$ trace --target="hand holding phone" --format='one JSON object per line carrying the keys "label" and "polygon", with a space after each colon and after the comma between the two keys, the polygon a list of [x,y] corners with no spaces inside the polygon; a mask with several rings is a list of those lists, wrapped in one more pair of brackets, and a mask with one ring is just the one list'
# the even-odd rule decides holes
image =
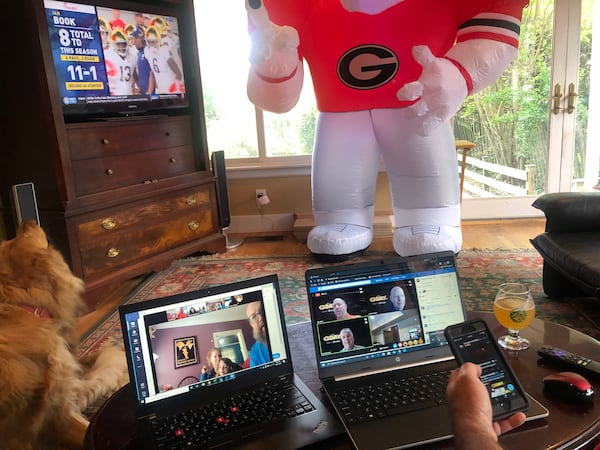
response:
{"label": "hand holding phone", "polygon": [[526,411],[529,406],[529,401],[518,379],[502,353],[485,321],[478,319],[446,327],[445,336],[454,355],[460,365],[466,362],[472,362],[479,365],[482,369],[481,381],[487,388],[492,406],[493,421],[500,420],[509,416],[518,411]]}

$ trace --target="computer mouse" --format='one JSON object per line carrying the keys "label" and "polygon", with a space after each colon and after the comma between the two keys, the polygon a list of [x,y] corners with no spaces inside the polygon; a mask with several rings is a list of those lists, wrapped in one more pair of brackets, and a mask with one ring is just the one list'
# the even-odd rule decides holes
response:
{"label": "computer mouse", "polygon": [[561,373],[552,374],[547,376],[543,379],[545,391],[552,395],[559,397],[567,401],[588,401],[593,399],[595,394],[594,390],[588,380],[578,373],[570,372],[559,372]]}

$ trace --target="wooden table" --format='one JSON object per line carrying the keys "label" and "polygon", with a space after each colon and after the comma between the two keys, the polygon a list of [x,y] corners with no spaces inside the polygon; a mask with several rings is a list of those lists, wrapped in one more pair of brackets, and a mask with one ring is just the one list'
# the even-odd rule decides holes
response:
{"label": "wooden table", "polygon": [[[556,368],[541,362],[535,350],[544,344],[566,349],[578,354],[592,357],[600,355],[600,342],[577,331],[555,323],[535,319],[531,326],[521,333],[533,343],[531,348],[518,354],[507,353],[507,358],[527,391],[550,411],[549,417],[530,422],[500,438],[501,445],[506,449],[522,449],[527,450],[553,448],[575,449],[590,448],[591,442],[600,442],[600,378],[589,380],[598,394],[591,406],[571,404],[548,397],[543,391],[542,377],[557,372]],[[92,419],[86,437],[85,448],[97,450],[135,449],[134,436],[133,396],[128,384],[113,395],[95,415]],[[316,395],[327,403],[319,389],[320,383],[317,376],[312,337],[309,324],[305,322],[288,327],[293,362],[295,370]],[[506,331],[500,326],[491,313],[469,312],[469,318],[483,317],[498,337]],[[352,448],[349,440],[343,436],[333,448],[338,449],[348,449]],[[446,441],[427,447],[438,449],[451,448],[453,441]]]}

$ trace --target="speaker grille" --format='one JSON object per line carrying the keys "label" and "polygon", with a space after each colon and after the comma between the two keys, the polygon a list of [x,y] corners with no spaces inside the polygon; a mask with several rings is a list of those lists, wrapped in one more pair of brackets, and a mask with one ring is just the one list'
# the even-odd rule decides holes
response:
{"label": "speaker grille", "polygon": [[223,150],[212,152],[211,160],[212,170],[217,179],[216,181],[219,222],[221,229],[225,229],[229,227],[231,218],[230,217],[230,211],[226,172],[225,155]]}

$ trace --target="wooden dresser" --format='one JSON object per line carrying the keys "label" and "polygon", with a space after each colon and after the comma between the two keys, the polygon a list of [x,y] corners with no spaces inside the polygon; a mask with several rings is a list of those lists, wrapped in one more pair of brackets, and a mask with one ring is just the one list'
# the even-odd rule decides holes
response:
{"label": "wooden dresser", "polygon": [[[4,143],[0,153],[0,197],[3,215],[9,237],[15,233],[9,195],[11,186],[19,183],[34,182],[41,223],[53,244],[63,253],[74,273],[86,282],[86,300],[91,308],[114,286],[129,278],[165,268],[175,259],[200,251],[215,252],[225,250],[225,240],[220,228],[217,208],[216,179],[210,169],[205,132],[199,69],[195,48],[189,49],[186,60],[186,86],[191,106],[181,115],[162,115],[67,124],[63,117],[46,25],[43,0],[24,0],[10,3],[9,17],[19,17],[20,39],[19,51],[11,56],[14,71],[2,70],[2,84],[8,97],[2,111],[1,124]],[[186,23],[179,24],[188,40],[195,45],[192,0],[167,0],[185,12]],[[129,2],[128,6],[147,7],[155,2]]]}

